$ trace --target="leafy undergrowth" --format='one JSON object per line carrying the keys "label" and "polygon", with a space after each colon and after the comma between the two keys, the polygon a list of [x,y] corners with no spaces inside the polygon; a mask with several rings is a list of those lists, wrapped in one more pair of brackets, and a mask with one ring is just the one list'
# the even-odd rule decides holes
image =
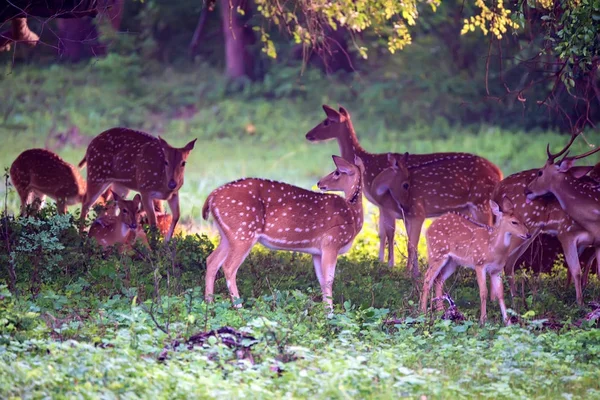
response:
{"label": "leafy undergrowth", "polygon": [[[5,266],[15,267],[17,295],[0,286],[0,398],[241,398],[445,398],[600,398],[600,333],[587,311],[574,306],[574,289],[566,288],[565,269],[559,264],[551,274],[533,277],[521,272],[517,280],[524,296],[515,299],[512,312],[516,323],[504,328],[496,302],[488,302],[489,324],[478,326],[479,298],[473,273],[461,270],[447,281],[447,290],[467,319],[455,322],[440,319],[440,313],[420,315],[416,304],[420,294],[401,267],[391,269],[375,260],[375,246],[365,234],[350,253],[339,259],[334,288],[335,313],[329,319],[323,308],[310,257],[294,253],[271,252],[256,247],[238,272],[238,286],[244,299],[242,309],[232,308],[222,276],[217,280],[215,304],[206,304],[202,299],[206,257],[215,246],[205,235],[178,236],[167,245],[151,240],[154,250],[151,254],[141,249],[124,256],[101,252],[94,243],[78,237],[72,216],[56,216],[46,209],[38,221],[3,218],[2,238],[11,248],[0,247],[1,279],[8,283]],[[598,299],[600,284],[594,275],[584,294],[587,300]],[[234,334],[213,335],[211,331],[220,329]]]}

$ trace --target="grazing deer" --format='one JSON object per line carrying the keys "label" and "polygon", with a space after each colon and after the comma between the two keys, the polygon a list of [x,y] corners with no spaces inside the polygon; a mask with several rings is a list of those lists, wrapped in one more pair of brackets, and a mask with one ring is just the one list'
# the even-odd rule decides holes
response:
{"label": "grazing deer", "polygon": [[141,240],[144,245],[149,246],[145,233],[139,224],[141,199],[140,195],[136,194],[132,200],[127,200],[123,199],[114,192],[113,197],[119,210],[119,215],[104,215],[95,219],[90,228],[88,236],[94,239],[104,248],[118,244],[122,245],[126,248],[131,248],[137,239]]}
{"label": "grazing deer", "polygon": [[87,162],[87,180],[88,188],[82,207],[80,229],[83,228],[89,208],[100,194],[110,186],[122,197],[126,196],[130,189],[141,193],[142,204],[152,226],[157,226],[157,221],[153,203],[154,199],[167,200],[172,213],[171,225],[165,237],[165,242],[170,240],[180,216],[178,191],[183,184],[186,161],[195,143],[195,139],[182,148],[174,148],[161,138],[156,138],[146,133],[124,128],[113,128],[99,134],[90,142],[85,155],[78,167],[83,167]]}
{"label": "grazing deer", "polygon": [[488,201],[495,186],[502,178],[502,174],[498,167],[484,158],[469,153],[448,153],[412,154],[408,159],[407,166],[409,170],[418,169],[420,173],[411,179],[411,188],[417,188],[425,197],[410,199],[414,200],[410,215],[403,216],[398,210],[390,210],[378,203],[372,190],[372,182],[379,173],[389,166],[388,154],[372,154],[363,149],[359,143],[351,121],[350,114],[342,107],[337,111],[326,105],[322,105],[327,118],[306,134],[306,138],[310,141],[337,140],[342,157],[348,161],[353,161],[355,156],[360,157],[364,164],[364,195],[380,209],[379,233],[380,243],[379,259],[383,262],[387,241],[388,247],[388,264],[394,266],[394,249],[395,219],[403,218],[405,223],[408,236],[408,255],[407,266],[415,277],[419,276],[417,250],[423,223],[426,218],[439,216],[450,211],[466,212],[479,222],[490,224],[492,219]]}
{"label": "grazing deer", "polygon": [[441,297],[444,283],[455,271],[460,264],[475,270],[480,293],[481,310],[480,323],[484,323],[486,319],[486,310],[487,292],[486,273],[490,275],[492,300],[498,300],[504,323],[508,322],[504,298],[501,275],[508,256],[508,252],[511,241],[511,236],[516,236],[522,239],[529,239],[530,235],[527,228],[512,212],[512,205],[507,198],[503,202],[503,211],[501,211],[497,203],[490,199],[491,210],[497,219],[493,227],[475,221],[466,216],[455,213],[448,213],[435,220],[430,226],[426,233],[429,267],[425,276],[420,306],[423,313],[427,311],[428,295],[434,280],[436,285],[436,297]]}
{"label": "grazing deer", "polygon": [[579,256],[584,249],[595,242],[591,234],[574,220],[562,209],[556,198],[546,196],[527,201],[524,189],[536,178],[539,170],[527,170],[509,176],[499,183],[494,191],[492,198],[497,202],[506,197],[515,205],[513,214],[522,221],[532,234],[531,238],[524,242],[519,239],[513,239],[505,268],[505,272],[510,285],[511,296],[515,296],[514,274],[515,264],[539,234],[547,234],[556,236],[560,243],[564,253],[566,263],[575,286],[577,303],[583,306],[582,283],[582,274]]}
{"label": "grazing deer", "polygon": [[284,183],[254,178],[237,180],[215,189],[208,197],[203,206],[203,218],[207,219],[212,212],[221,237],[219,245],[207,259],[205,299],[212,302],[216,274],[222,264],[230,294],[234,302],[239,296],[236,281],[237,270],[257,241],[270,249],[305,252],[312,255],[315,271],[321,287],[324,302],[332,309],[332,289],[338,255],[347,252],[351,247],[354,239],[362,228],[363,218],[361,187],[361,161],[356,159],[357,166],[338,156],[332,156],[337,169],[319,181],[317,185],[321,190],[344,191],[345,198],[332,194],[318,193]]}
{"label": "grazing deer", "polygon": [[[584,177],[596,167],[591,166],[574,167],[574,161],[582,159],[600,151],[600,146],[580,155],[568,157],[568,150],[578,135],[573,133],[570,140],[562,150],[554,154],[550,153],[549,144],[546,149],[548,157],[545,166],[538,170],[536,176],[525,188],[526,197],[529,202],[549,193],[553,194],[564,211],[588,233],[595,247],[596,259],[600,261],[600,186],[597,181]],[[563,158],[555,163],[556,159],[564,154]]]}
{"label": "grazing deer", "polygon": [[10,172],[11,180],[21,200],[21,216],[25,215],[28,204],[33,203],[34,198],[39,198],[40,202],[35,202],[34,212],[38,212],[47,195],[56,201],[58,214],[65,214],[68,206],[81,202],[86,192],[86,183],[76,168],[51,151],[43,149],[30,149],[22,152],[11,165]]}

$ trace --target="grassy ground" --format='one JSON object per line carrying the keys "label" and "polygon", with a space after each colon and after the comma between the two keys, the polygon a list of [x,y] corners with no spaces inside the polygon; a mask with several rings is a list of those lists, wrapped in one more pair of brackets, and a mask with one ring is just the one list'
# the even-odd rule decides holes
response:
{"label": "grassy ground", "polygon": [[[488,303],[489,325],[478,328],[479,298],[473,273],[461,270],[447,282],[447,288],[468,320],[460,324],[420,315],[416,303],[420,293],[400,268],[389,269],[377,261],[376,212],[367,204],[369,217],[350,254],[340,258],[334,287],[335,317],[325,318],[309,256],[255,249],[240,270],[237,283],[245,301],[243,310],[232,310],[222,276],[217,281],[218,302],[210,307],[202,301],[204,263],[210,247],[194,235],[177,241],[177,260],[166,262],[151,258],[103,257],[72,238],[76,231],[49,237],[39,234],[36,247],[15,246],[12,253],[0,253],[1,261],[18,260],[21,296],[17,299],[0,288],[0,398],[218,398],[422,398],[600,398],[600,335],[594,324],[582,320],[589,310],[575,307],[573,286],[566,287],[566,270],[560,265],[553,276],[532,277],[523,272],[517,280],[522,293],[511,307],[521,323],[501,328],[497,304]],[[109,58],[86,67],[19,68],[0,78],[6,100],[0,103],[1,166],[7,167],[21,150],[43,145],[50,128],[61,132],[74,125],[89,138],[110,127],[122,125],[162,134],[171,144],[182,145],[195,136],[200,138],[191,156],[182,193],[183,226],[189,231],[208,229],[199,216],[206,194],[221,184],[246,175],[282,180],[309,188],[333,167],[330,155],[339,153],[335,143],[309,144],[303,135],[323,118],[321,103],[336,104],[335,91],[305,90],[302,96],[267,98],[257,86],[227,97],[210,70],[178,72],[171,70],[137,70],[125,60]],[[468,151],[490,158],[507,174],[543,165],[547,141],[559,147],[566,137],[544,132],[509,132],[486,126],[464,129],[443,126],[388,126],[376,109],[350,107],[362,143],[369,151]],[[183,342],[194,333],[230,325],[258,339],[250,351],[254,361],[237,359],[239,354],[214,338],[196,349],[173,345],[175,340]],[[80,161],[85,148],[68,146],[59,153],[73,163]],[[586,301],[599,297],[600,286],[595,276],[585,292]],[[13,193],[9,196],[9,208],[14,211],[19,206]],[[600,143],[600,133],[587,133],[588,141]],[[400,237],[397,247],[403,255],[406,243]]]}

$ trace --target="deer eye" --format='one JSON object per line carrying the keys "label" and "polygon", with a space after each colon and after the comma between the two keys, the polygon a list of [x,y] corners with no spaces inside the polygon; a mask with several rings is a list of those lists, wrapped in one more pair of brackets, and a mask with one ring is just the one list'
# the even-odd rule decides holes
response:
{"label": "deer eye", "polygon": [[185,167],[186,163],[186,161],[182,161],[181,166],[184,167]]}
{"label": "deer eye", "polygon": [[340,175],[340,172],[336,170],[334,173],[334,176],[337,177]]}
{"label": "deer eye", "polygon": [[165,161],[165,166],[168,166],[169,165],[168,161]]}
{"label": "deer eye", "polygon": [[539,170],[537,174],[537,176],[541,177],[543,175],[543,171],[541,170]]}
{"label": "deer eye", "polygon": [[123,209],[122,212],[126,214],[129,212],[125,209]]}
{"label": "deer eye", "polygon": [[518,222],[514,221],[512,221],[510,222],[514,225],[518,225]]}
{"label": "deer eye", "polygon": [[330,122],[327,118],[326,120],[324,120],[323,124],[324,126],[328,126]]}
{"label": "deer eye", "polygon": [[403,186],[404,189],[407,190],[409,189],[409,185],[408,183],[404,183]]}

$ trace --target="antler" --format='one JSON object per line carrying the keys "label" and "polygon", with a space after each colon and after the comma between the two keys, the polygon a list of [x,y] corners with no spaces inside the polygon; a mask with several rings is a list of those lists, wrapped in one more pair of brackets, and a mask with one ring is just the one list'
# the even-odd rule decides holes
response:
{"label": "antler", "polygon": [[[570,139],[566,146],[560,151],[558,153],[552,154],[550,151],[549,144],[547,144],[547,149],[546,147],[549,162],[554,163],[555,159],[557,158],[566,152],[572,144],[579,134],[578,132],[572,134]],[[566,154],[565,157],[566,159]]]}
{"label": "antler", "polygon": [[[596,148],[589,151],[585,153],[578,155],[570,157],[568,158],[571,160],[575,160],[584,158],[593,154],[599,151],[600,151],[600,147],[596,147]],[[567,159],[567,156],[565,155],[564,159]]]}

